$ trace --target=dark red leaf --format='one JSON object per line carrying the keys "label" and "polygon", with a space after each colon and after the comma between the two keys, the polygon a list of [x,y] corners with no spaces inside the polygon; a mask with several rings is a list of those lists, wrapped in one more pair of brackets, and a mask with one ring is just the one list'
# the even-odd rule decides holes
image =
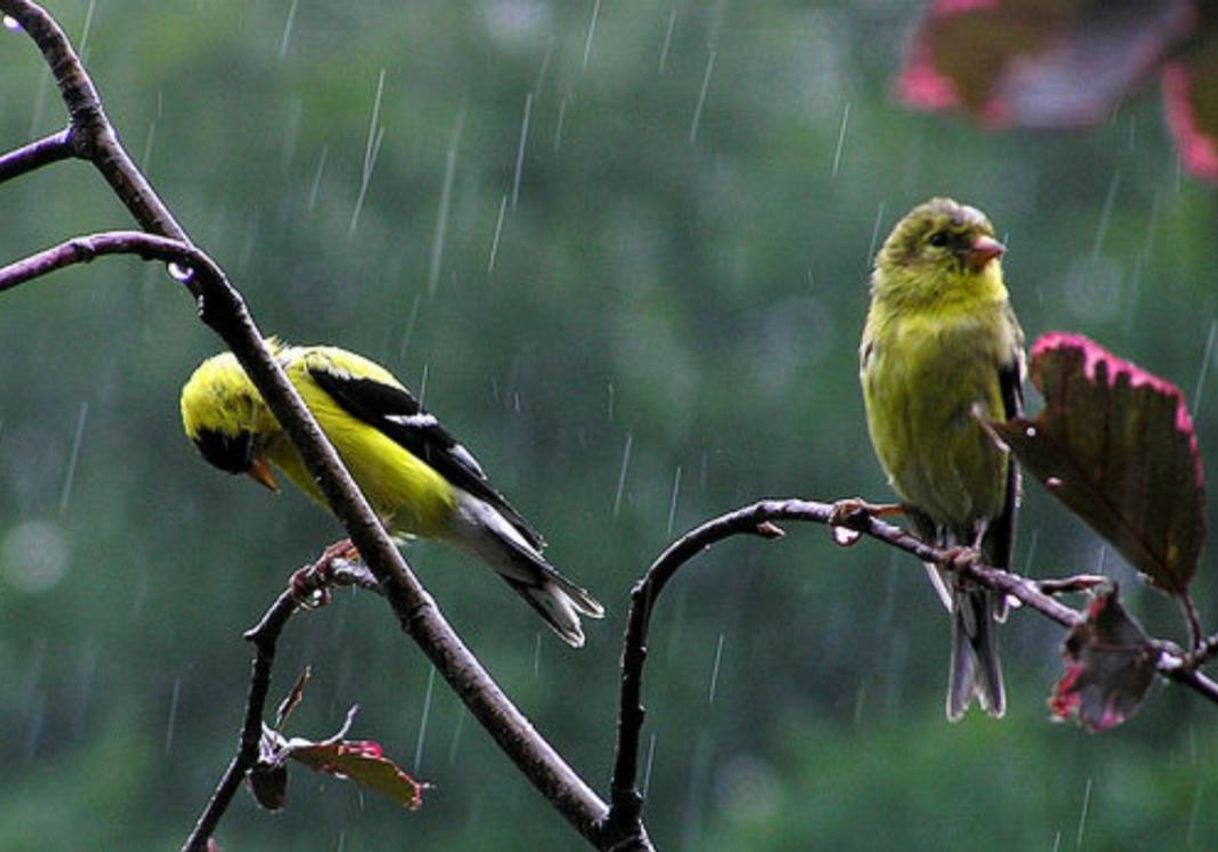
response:
{"label": "dark red leaf", "polygon": [[1081,335],[1053,332],[1042,337],[1032,349],[1031,377],[1044,396],[1045,408],[1033,422],[1023,418],[992,426],[1028,471],[1107,540],[1155,586],[1171,594],[1182,595],[1194,575],[1205,536],[1203,471],[1194,429],[1181,391],[1174,385],[1118,357]]}
{"label": "dark red leaf", "polygon": [[411,809],[420,808],[425,784],[416,781],[384,755],[380,745],[372,741],[346,741],[310,743],[294,739],[290,745],[289,756],[309,766],[315,770],[353,781],[366,789],[378,792]]}
{"label": "dark red leaf", "polygon": [[898,82],[898,94],[908,105],[935,110],[959,108],[991,127],[1057,128],[1095,124],[1107,119],[1118,102],[1158,68],[1182,40],[1197,30],[1200,18],[1195,0],[988,0],[936,0],[917,28]]}
{"label": "dark red leaf", "polygon": [[1200,40],[1178,59],[1165,66],[1162,79],[1165,111],[1184,165],[1192,172],[1211,181],[1218,181],[1218,27],[1209,27],[1205,38]]}
{"label": "dark red leaf", "polygon": [[1072,630],[1065,641],[1062,652],[1067,671],[1057,684],[1049,701],[1052,714],[1062,720],[1075,720],[1092,732],[1103,731],[1125,722],[1137,712],[1154,678],[1157,653],[1141,629],[1126,613],[1118,600],[1115,584],[1110,592],[1091,601],[1086,621]]}

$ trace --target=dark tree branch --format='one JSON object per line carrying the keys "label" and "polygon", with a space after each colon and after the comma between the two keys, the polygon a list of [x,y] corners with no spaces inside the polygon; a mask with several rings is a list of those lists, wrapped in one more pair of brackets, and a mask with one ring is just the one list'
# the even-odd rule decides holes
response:
{"label": "dark tree branch", "polygon": [[[415,578],[296,391],[263,344],[263,337],[238,292],[228,281],[219,266],[197,250],[122,147],[93,84],[63,31],[45,11],[28,0],[0,0],[0,11],[15,18],[37,44],[54,75],[69,113],[75,154],[94,163],[134,218],[148,231],[177,242],[171,250],[183,252],[183,261],[194,271],[184,282],[196,298],[201,319],[229,346],[285,430],[382,588],[402,628],[412,637],[482,725],[528,779],[580,833],[591,841],[608,808],[507,698],[443,618],[431,598]],[[88,259],[95,244],[68,244],[39,261],[48,271]],[[142,241],[132,247],[132,253],[170,251],[170,246]],[[13,279],[29,280],[29,268],[17,263]]]}
{"label": "dark tree branch", "polygon": [[68,128],[0,156],[0,183],[55,162],[76,156],[72,141],[72,129]]}
{"label": "dark tree branch", "polygon": [[[952,558],[952,552],[933,548],[905,530],[878,519],[860,500],[831,504],[792,499],[761,501],[710,520],[674,541],[655,561],[631,591],[631,605],[623,643],[620,703],[615,761],[611,783],[611,808],[603,829],[606,837],[621,839],[623,849],[645,848],[631,844],[633,839],[646,837],[641,818],[643,801],[637,785],[639,745],[645,711],[642,702],[642,682],[650,620],[660,593],[678,570],[715,543],[742,533],[777,539],[782,533],[776,522],[798,521],[840,526],[878,540],[927,562],[955,571],[985,587],[1019,600],[1025,607],[1068,629],[1084,623],[1086,615],[1056,601],[1051,594],[1068,590],[1086,590],[1095,578],[1086,575],[1041,583],[979,562]],[[1218,684],[1195,669],[1199,660],[1167,642],[1154,642],[1158,655],[1155,667],[1161,676],[1183,684],[1218,704]],[[1218,650],[1218,635],[1203,645],[1208,650]]]}
{"label": "dark tree branch", "polygon": [[210,257],[195,247],[177,240],[140,231],[111,231],[75,237],[53,247],[0,268],[0,292],[73,265],[89,263],[98,257],[112,255],[133,255],[147,261],[158,261],[177,264],[185,270],[201,269],[209,276],[223,276],[222,272]]}

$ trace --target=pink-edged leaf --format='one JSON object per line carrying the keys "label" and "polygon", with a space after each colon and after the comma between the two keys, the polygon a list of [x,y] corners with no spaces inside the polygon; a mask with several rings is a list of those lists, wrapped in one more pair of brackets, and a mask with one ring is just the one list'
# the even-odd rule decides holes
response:
{"label": "pink-edged leaf", "polygon": [[[351,707],[341,728],[334,736],[320,742],[298,737],[287,738],[279,731],[264,724],[259,744],[259,756],[247,777],[253,795],[261,806],[270,810],[280,810],[286,803],[288,777],[286,762],[290,757],[317,771],[327,773],[341,779],[353,781],[363,787],[381,794],[412,810],[420,807],[426,784],[415,780],[385,755],[379,743],[368,740],[345,740],[358,710],[358,705]],[[302,700],[311,672],[306,668],[280,706],[278,719],[281,723]]]}
{"label": "pink-edged leaf", "polygon": [[1184,595],[1196,569],[1205,536],[1203,472],[1192,422],[1180,388],[1118,357],[1082,335],[1054,332],[1041,337],[1032,349],[1030,376],[1043,395],[1046,407],[1034,421],[1018,418],[992,427],[1028,470],[1076,514],[1103,536],[1157,588],[1175,595]]}
{"label": "pink-edged leaf", "polygon": [[1129,720],[1140,707],[1154,678],[1157,653],[1142,630],[1127,614],[1119,602],[1115,583],[1111,591],[1094,599],[1089,607],[1086,621],[1073,629],[1064,642],[1062,653],[1067,672],[1056,685],[1049,702],[1052,714],[1060,720],[1075,720],[1093,733],[1107,730]]}
{"label": "pink-edged leaf", "polygon": [[294,739],[290,745],[289,756],[318,771],[353,781],[362,787],[379,793],[410,809],[418,809],[422,804],[422,797],[427,785],[414,779],[383,754],[382,746],[373,741],[345,741],[309,743]]}
{"label": "pink-edged leaf", "polygon": [[1164,68],[1162,79],[1165,112],[1184,165],[1191,172],[1210,181],[1218,182],[1218,24],[1207,28],[1204,34],[1187,52]]}
{"label": "pink-edged leaf", "polygon": [[929,110],[959,109],[989,127],[1061,128],[1094,124],[1107,120],[1116,104],[1156,70],[1186,38],[1199,29],[1198,0],[1107,0],[1101,3],[1084,0],[934,0],[915,31],[896,87],[898,97],[908,105]]}

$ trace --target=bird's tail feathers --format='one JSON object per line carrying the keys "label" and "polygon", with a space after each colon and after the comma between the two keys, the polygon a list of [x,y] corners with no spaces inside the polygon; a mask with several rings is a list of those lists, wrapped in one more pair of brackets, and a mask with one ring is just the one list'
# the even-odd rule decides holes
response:
{"label": "bird's tail feathers", "polygon": [[582,647],[585,640],[580,621],[581,614],[596,619],[604,616],[604,607],[586,590],[567,579],[491,505],[472,495],[460,493],[457,516],[452,526],[450,540],[464,551],[488,564],[545,619],[550,626],[571,647]]}
{"label": "bird's tail feathers", "polygon": [[998,595],[983,589],[965,589],[957,587],[953,593],[953,627],[952,650],[946,711],[948,720],[955,722],[961,719],[975,696],[985,712],[992,717],[1001,718],[1005,712],[1005,693],[997,646],[997,632],[995,617],[1000,600]]}

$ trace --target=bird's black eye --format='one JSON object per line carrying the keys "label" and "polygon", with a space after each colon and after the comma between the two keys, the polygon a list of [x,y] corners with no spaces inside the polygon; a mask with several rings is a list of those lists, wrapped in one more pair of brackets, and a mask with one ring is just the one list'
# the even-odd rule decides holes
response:
{"label": "bird's black eye", "polygon": [[213,430],[201,430],[194,442],[205,460],[224,471],[235,474],[247,473],[250,469],[253,459],[253,435],[247,431],[240,432],[235,436],[229,436]]}
{"label": "bird's black eye", "polygon": [[944,231],[938,231],[931,235],[928,241],[931,246],[938,247],[943,247],[947,245],[949,241],[949,235]]}

